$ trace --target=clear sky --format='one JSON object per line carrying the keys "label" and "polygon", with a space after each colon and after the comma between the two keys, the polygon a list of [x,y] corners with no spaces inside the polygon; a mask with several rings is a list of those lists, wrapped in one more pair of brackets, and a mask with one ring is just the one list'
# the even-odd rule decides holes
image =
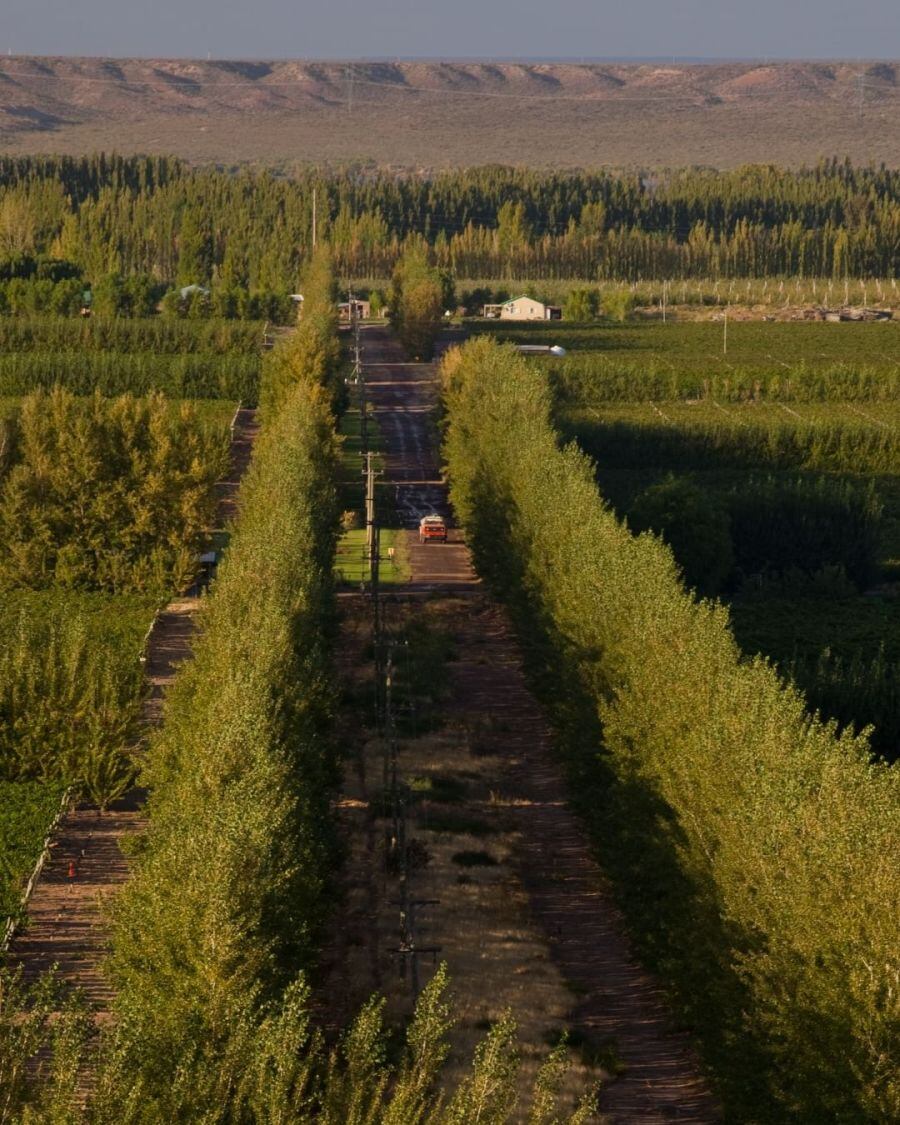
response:
{"label": "clear sky", "polygon": [[900,57],[900,0],[25,0],[0,0],[0,53],[41,54],[239,58],[504,57],[559,57],[894,58]]}

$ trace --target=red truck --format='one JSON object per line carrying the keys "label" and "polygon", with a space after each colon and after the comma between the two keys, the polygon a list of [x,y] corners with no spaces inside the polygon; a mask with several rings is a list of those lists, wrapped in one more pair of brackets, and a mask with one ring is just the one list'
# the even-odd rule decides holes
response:
{"label": "red truck", "polygon": [[422,518],[419,525],[419,543],[427,543],[431,541],[443,542],[447,542],[447,527],[443,517],[436,515],[429,515]]}

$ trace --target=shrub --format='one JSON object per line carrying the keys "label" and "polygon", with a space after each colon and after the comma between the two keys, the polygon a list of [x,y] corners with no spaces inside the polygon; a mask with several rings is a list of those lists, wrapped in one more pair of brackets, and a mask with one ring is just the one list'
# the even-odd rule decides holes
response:
{"label": "shrub", "polygon": [[581,288],[572,288],[567,295],[563,309],[563,318],[568,321],[585,322],[592,320],[597,316],[599,305],[599,299],[596,290]]}
{"label": "shrub", "polygon": [[651,530],[659,534],[670,547],[684,573],[685,581],[706,597],[717,594],[732,571],[734,561],[728,513],[713,497],[688,480],[670,476],[660,484],[652,486],[639,496],[629,508],[629,523],[636,532]]}

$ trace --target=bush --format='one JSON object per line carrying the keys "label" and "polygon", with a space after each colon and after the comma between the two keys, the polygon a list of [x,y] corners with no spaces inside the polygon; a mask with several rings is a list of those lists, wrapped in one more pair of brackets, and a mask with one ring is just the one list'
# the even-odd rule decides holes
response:
{"label": "bush", "polygon": [[684,573],[685,581],[702,595],[712,596],[718,593],[731,573],[734,562],[729,516],[725,508],[696,485],[683,478],[669,476],[665,481],[646,490],[629,508],[628,520],[634,531],[652,531],[660,535],[671,548]]}
{"label": "bush", "polygon": [[605,290],[602,296],[602,306],[604,315],[610,319],[619,322],[625,322],[635,306],[635,297],[633,292],[625,287],[611,290]]}
{"label": "bush", "polygon": [[568,321],[581,322],[586,322],[596,318],[599,306],[599,299],[596,290],[581,288],[572,288],[567,295],[563,309],[563,318]]}

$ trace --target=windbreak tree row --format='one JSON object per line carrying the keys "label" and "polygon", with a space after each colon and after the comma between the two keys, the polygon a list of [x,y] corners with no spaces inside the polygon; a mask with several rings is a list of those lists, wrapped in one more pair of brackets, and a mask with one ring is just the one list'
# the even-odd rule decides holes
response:
{"label": "windbreak tree row", "polygon": [[0,267],[0,280],[31,275],[66,286],[71,270],[58,265],[60,259],[114,298],[122,277],[219,289],[222,312],[236,289],[286,296],[311,250],[315,191],[319,236],[332,244],[341,273],[386,277],[409,246],[424,238],[435,252],[437,264],[466,277],[575,277],[620,278],[802,275],[806,277],[896,277],[900,176],[896,170],[828,161],[798,172],[765,165],[723,171],[688,169],[666,173],[558,172],[492,166],[422,175],[360,169],[330,172],[307,167],[291,176],[195,168],[168,158],[125,158],[101,154],[87,159],[7,157],[0,162],[0,251],[11,263]]}
{"label": "windbreak tree row", "polygon": [[672,988],[685,1018],[699,1034],[727,1107],[734,1119],[893,1121],[900,1115],[900,967],[896,943],[900,885],[894,860],[900,845],[900,776],[871,761],[867,738],[841,735],[809,714],[803,697],[764,661],[743,659],[730,632],[726,609],[686,593],[668,548],[652,535],[633,536],[598,496],[592,462],[572,445],[561,449],[551,419],[551,398],[546,376],[510,349],[479,339],[447,357],[443,368],[448,425],[445,448],[454,504],[468,531],[479,571],[511,608],[528,642],[536,677],[550,698],[594,829],[615,874],[641,949]]}
{"label": "windbreak tree row", "polygon": [[[117,1084],[139,1090],[152,1119],[200,1120],[206,1108],[237,1096],[229,1061],[232,1039],[261,1006],[274,1001],[310,958],[334,850],[328,802],[337,777],[329,724],[333,702],[326,640],[332,615],[331,572],[337,525],[335,485],[336,446],[328,404],[317,386],[298,384],[286,394],[279,414],[266,424],[242,488],[240,518],[203,617],[193,660],[181,673],[168,700],[164,729],[152,749],[147,769],[149,828],[141,842],[134,875],[117,903],[112,970],[118,993],[118,1037],[112,1055]],[[173,1085],[172,1059],[190,1079]]]}
{"label": "windbreak tree row", "polygon": [[338,337],[337,288],[330,249],[324,244],[319,246],[311,258],[301,279],[303,295],[297,327],[291,338],[290,345],[277,348],[268,357],[260,395],[261,412],[264,419],[277,415],[288,393],[299,383],[311,383],[328,392],[333,406],[339,405],[344,390],[339,377],[342,356]]}

